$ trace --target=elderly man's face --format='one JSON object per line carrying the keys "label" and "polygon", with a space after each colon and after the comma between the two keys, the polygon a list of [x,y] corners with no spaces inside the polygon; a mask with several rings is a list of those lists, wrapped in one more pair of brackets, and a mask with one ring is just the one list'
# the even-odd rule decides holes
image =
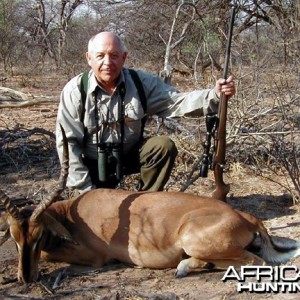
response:
{"label": "elderly man's face", "polygon": [[122,51],[120,43],[116,36],[112,34],[108,33],[104,33],[97,35],[91,44],[87,53],[87,60],[89,65],[94,72],[99,83],[103,85],[104,88],[110,88],[115,87],[116,81],[124,65],[127,53]]}

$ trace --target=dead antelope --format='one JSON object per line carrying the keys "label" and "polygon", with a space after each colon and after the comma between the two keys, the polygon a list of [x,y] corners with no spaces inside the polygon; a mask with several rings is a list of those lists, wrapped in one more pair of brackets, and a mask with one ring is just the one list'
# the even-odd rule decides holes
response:
{"label": "dead antelope", "polygon": [[176,277],[182,277],[192,271],[210,267],[225,269],[231,265],[237,266],[252,264],[262,264],[266,262],[279,263],[285,262],[299,254],[298,243],[276,245],[272,240],[262,222],[250,214],[235,210],[228,204],[211,198],[176,192],[137,192],[103,189],[93,190],[72,199],[53,203],[64,187],[68,169],[67,146],[65,146],[65,157],[58,187],[49,198],[35,207],[16,208],[2,191],[0,197],[6,208],[7,214],[1,218],[0,230],[6,230],[0,245],[11,236],[17,245],[19,261],[18,270],[18,280],[26,283],[38,280],[38,263],[40,258],[99,267],[111,260],[115,260],[148,268],[177,268]]}

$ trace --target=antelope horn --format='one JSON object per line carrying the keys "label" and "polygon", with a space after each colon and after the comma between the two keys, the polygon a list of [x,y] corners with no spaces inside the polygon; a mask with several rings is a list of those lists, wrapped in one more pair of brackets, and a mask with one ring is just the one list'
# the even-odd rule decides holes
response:
{"label": "antelope horn", "polygon": [[63,140],[63,150],[62,163],[60,175],[57,186],[54,190],[49,196],[42,200],[40,204],[38,205],[34,211],[31,216],[31,219],[33,222],[37,220],[42,213],[54,202],[57,200],[58,196],[62,193],[66,186],[67,176],[68,178],[69,160],[68,141],[64,130],[61,124],[60,124]]}
{"label": "antelope horn", "polygon": [[0,191],[0,202],[2,202],[6,209],[9,214],[15,219],[21,221],[24,219],[20,213],[19,209],[13,204],[8,196],[1,190]]}

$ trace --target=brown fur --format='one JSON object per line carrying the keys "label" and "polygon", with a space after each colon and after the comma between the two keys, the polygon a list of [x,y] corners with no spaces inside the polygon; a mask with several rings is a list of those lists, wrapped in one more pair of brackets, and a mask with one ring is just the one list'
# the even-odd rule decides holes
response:
{"label": "brown fur", "polygon": [[[177,268],[177,276],[184,276],[192,270],[201,268],[211,262],[218,267],[224,268],[229,265],[260,264],[264,263],[262,259],[245,250],[253,240],[256,233],[265,230],[261,222],[249,214],[235,210],[229,205],[223,202],[206,197],[197,196],[185,193],[171,192],[134,192],[118,190],[99,189],[90,191],[75,198],[53,203],[34,223],[29,217],[26,221],[20,222],[8,216],[8,224],[19,249],[19,280],[26,282],[36,280],[38,276],[38,269],[37,264],[40,257],[34,257],[33,252],[30,259],[22,256],[22,247],[27,246],[31,248],[42,235],[42,240],[39,244],[42,252],[40,256],[44,259],[63,261],[70,263],[88,265],[99,267],[113,259],[143,267],[154,268]],[[24,274],[22,263],[30,261],[29,274]],[[22,236],[24,223],[27,229],[26,236]],[[184,255],[187,259],[181,260]]]}

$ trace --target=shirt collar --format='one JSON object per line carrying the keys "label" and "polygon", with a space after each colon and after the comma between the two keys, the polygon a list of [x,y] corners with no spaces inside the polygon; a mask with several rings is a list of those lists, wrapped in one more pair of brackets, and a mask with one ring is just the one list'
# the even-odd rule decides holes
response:
{"label": "shirt collar", "polygon": [[[94,74],[92,70],[90,72],[90,77],[88,90],[88,94],[93,93],[96,89],[97,87],[103,90],[99,84],[98,83]],[[125,81],[124,68],[121,72],[119,77],[117,81],[117,87],[120,86],[121,83],[125,83]]]}

